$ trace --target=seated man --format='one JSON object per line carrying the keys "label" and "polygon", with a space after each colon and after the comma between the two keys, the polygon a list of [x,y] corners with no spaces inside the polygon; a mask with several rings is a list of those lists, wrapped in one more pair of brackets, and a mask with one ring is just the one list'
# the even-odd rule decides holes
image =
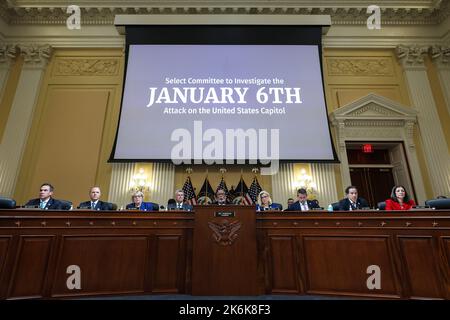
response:
{"label": "seated man", "polygon": [[40,188],[39,198],[30,200],[25,204],[25,207],[32,207],[39,208],[43,210],[68,210],[71,208],[66,206],[60,201],[52,198],[54,187],[49,183],[43,183]]}
{"label": "seated man", "polygon": [[290,206],[294,203],[294,199],[293,198],[289,198],[287,201],[287,208],[283,210],[285,211],[288,211]]}
{"label": "seated man", "polygon": [[193,207],[191,205],[184,202],[184,191],[181,189],[177,189],[175,192],[175,203],[168,203],[168,210],[177,210],[192,211],[193,209]]}
{"label": "seated man", "polygon": [[215,194],[216,200],[211,204],[216,205],[225,205],[230,204],[230,203],[227,198],[225,191],[222,189],[218,189],[216,192],[216,196]]}
{"label": "seated man", "polygon": [[104,202],[100,200],[99,200],[101,195],[101,191],[99,187],[92,187],[90,190],[89,197],[90,195],[90,201],[83,202],[79,204],[79,208],[81,209],[102,210],[100,211],[107,210],[113,210],[113,204],[108,202]]}
{"label": "seated man", "polygon": [[152,211],[159,211],[159,205],[155,203],[149,202],[143,202],[144,195],[142,191],[137,191],[133,193],[132,198],[132,203],[126,205],[126,209],[129,210]]}
{"label": "seated man", "polygon": [[306,189],[302,188],[299,188],[297,192],[297,196],[298,200],[288,207],[287,211],[308,211],[312,209],[321,209],[317,200],[311,201],[313,200],[307,200],[307,193]]}
{"label": "seated man", "polygon": [[354,186],[348,186],[345,190],[346,198],[343,199],[339,201],[339,210],[346,211],[351,211],[369,207],[368,203],[364,198],[358,197],[358,191],[356,187]]}

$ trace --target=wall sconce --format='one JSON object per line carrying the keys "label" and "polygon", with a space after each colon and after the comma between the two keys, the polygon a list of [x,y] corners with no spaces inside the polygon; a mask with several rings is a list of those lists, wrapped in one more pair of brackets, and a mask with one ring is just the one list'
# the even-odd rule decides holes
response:
{"label": "wall sconce", "polygon": [[303,168],[300,172],[300,176],[298,182],[298,188],[303,188],[307,190],[308,194],[313,195],[315,195],[316,189],[317,191],[317,186],[315,182],[313,180],[312,182],[312,177],[306,174],[306,170],[304,169]]}
{"label": "wall sconce", "polygon": [[130,190],[133,192],[139,191],[143,192],[150,191],[150,186],[151,186],[150,182],[147,181],[147,176],[144,172],[144,168],[140,168],[138,173],[136,174],[132,177],[132,181],[130,183]]}

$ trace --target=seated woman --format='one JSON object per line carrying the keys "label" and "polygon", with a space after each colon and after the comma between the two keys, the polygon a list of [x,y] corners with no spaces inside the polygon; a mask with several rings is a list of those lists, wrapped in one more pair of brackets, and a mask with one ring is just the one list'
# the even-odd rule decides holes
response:
{"label": "seated woman", "polygon": [[282,210],[282,205],[277,203],[273,203],[271,199],[270,194],[266,191],[262,190],[259,194],[258,199],[258,203],[256,207],[257,212],[258,211],[275,210]]}
{"label": "seated woman", "polygon": [[126,205],[126,209],[129,210],[152,211],[159,211],[159,205],[151,202],[143,202],[144,195],[142,191],[137,191],[133,193],[132,198],[132,203]]}
{"label": "seated woman", "polygon": [[400,186],[394,186],[391,193],[391,197],[385,201],[386,205],[385,210],[408,210],[415,206],[415,202],[411,199],[410,199],[408,194],[403,186],[399,185]]}

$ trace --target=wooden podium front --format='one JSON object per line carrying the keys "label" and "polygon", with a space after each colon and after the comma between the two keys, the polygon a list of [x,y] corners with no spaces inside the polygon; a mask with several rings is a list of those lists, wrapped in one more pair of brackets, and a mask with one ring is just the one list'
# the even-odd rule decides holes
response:
{"label": "wooden podium front", "polygon": [[241,296],[262,294],[258,288],[257,262],[256,225],[255,208],[251,206],[220,206],[212,205],[208,206],[195,206],[195,220],[192,265],[192,295],[232,295]]}

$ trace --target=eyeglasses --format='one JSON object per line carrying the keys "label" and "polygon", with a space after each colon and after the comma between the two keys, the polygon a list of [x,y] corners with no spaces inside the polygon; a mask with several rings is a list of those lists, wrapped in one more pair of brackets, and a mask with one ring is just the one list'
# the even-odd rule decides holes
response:
{"label": "eyeglasses", "polygon": [[262,195],[261,198],[267,198],[269,196],[267,195]]}

